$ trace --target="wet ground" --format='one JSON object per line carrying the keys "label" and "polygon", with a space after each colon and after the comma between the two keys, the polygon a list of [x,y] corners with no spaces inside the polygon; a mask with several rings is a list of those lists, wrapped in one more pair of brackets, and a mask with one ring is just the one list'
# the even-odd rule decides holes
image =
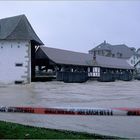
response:
{"label": "wet ground", "polygon": [[[0,106],[23,106],[46,107],[86,107],[94,108],[98,107],[102,108],[125,107],[140,107],[140,81],[135,81],[127,82],[119,81],[106,83],[104,82],[89,81],[85,83],[67,83],[52,81],[53,82],[48,82],[40,83],[42,82],[33,83],[26,85],[0,85]],[[58,115],[46,115],[24,114],[0,113],[0,120],[4,120],[24,124],[50,128],[71,130],[78,131],[94,133],[116,136],[134,138],[140,138],[140,117],[116,116],[80,116]]]}

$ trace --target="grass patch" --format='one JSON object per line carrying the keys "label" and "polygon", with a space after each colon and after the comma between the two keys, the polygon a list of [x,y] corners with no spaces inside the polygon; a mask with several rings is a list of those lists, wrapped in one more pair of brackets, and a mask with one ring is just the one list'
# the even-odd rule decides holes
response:
{"label": "grass patch", "polygon": [[8,122],[0,121],[0,138],[3,139],[119,139],[119,138],[108,136],[104,136],[95,134],[91,134],[79,132],[68,131],[58,130],[48,129],[36,127],[29,126],[13,123]]}

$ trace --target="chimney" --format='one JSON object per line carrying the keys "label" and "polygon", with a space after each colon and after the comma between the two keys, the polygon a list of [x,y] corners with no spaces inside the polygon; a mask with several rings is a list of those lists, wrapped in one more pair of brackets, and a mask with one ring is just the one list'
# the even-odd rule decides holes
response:
{"label": "chimney", "polygon": [[106,40],[104,40],[104,44],[106,44]]}
{"label": "chimney", "polygon": [[96,63],[96,52],[94,50],[93,57],[93,62]]}

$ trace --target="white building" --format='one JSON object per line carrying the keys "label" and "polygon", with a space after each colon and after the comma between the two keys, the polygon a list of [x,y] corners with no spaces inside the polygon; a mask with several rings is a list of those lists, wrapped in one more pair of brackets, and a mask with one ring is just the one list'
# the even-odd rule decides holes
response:
{"label": "white building", "polygon": [[27,19],[25,15],[21,15],[17,16],[8,18],[0,19],[0,84],[4,84],[23,83],[29,83],[34,80],[35,72],[35,64],[34,60],[35,56],[35,46],[38,46],[43,44],[34,31]]}
{"label": "white building", "polygon": [[130,65],[134,67],[137,73],[140,73],[140,57],[139,48],[136,52],[136,53],[133,54],[127,61]]}

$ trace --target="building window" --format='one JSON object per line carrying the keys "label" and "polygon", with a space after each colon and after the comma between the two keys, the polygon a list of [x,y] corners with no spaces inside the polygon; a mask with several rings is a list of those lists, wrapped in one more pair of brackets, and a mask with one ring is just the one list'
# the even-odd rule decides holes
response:
{"label": "building window", "polygon": [[88,76],[91,77],[100,77],[100,67],[88,67]]}
{"label": "building window", "polygon": [[115,57],[115,54],[112,54],[112,57]]}
{"label": "building window", "polygon": [[133,64],[133,60],[131,60],[131,64]]}
{"label": "building window", "polygon": [[93,67],[93,77],[100,77],[100,68],[98,67]]}
{"label": "building window", "polygon": [[20,67],[24,66],[23,65],[23,63],[16,63],[15,66]]}
{"label": "building window", "polygon": [[133,59],[134,57],[134,61],[136,57],[134,55]]}
{"label": "building window", "polygon": [[17,80],[16,82],[15,80],[15,84],[23,84],[24,81]]}

